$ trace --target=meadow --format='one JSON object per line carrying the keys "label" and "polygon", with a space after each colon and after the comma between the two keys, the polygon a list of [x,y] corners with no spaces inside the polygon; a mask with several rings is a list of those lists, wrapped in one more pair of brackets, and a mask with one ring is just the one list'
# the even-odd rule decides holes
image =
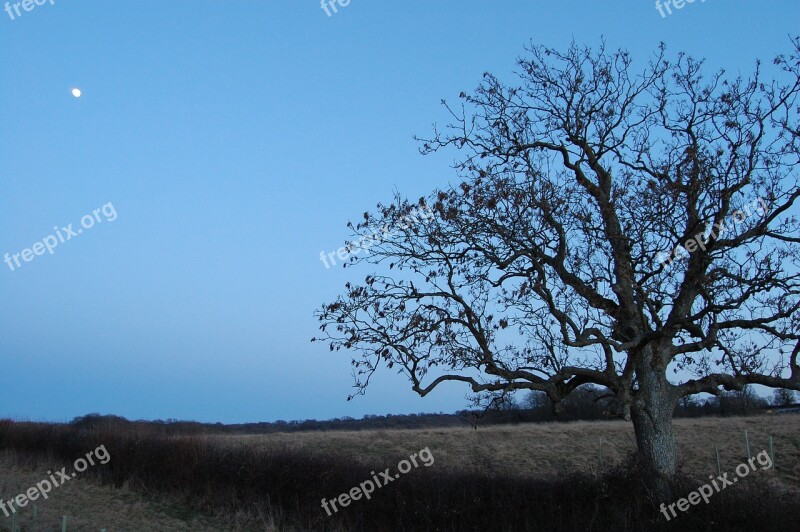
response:
{"label": "meadow", "polygon": [[[108,424],[88,429],[65,425],[0,422],[0,497],[7,500],[44,478],[46,471],[59,469],[98,445],[105,445],[111,456],[109,464],[94,466],[37,503],[37,530],[56,530],[62,516],[67,514],[71,530],[547,530],[764,530],[792,526],[800,517],[800,414],[764,415],[746,417],[681,419],[675,420],[681,492],[688,493],[717,471],[715,443],[723,472],[731,472],[746,459],[744,433],[746,429],[752,456],[767,448],[770,435],[774,442],[775,468],[754,472],[740,483],[668,523],[647,501],[630,454],[635,448],[631,424],[620,421],[550,423],[411,430],[317,431],[260,435],[163,435],[150,428],[124,429]],[[319,504],[323,497],[330,500],[373,477],[373,472],[392,467],[425,447],[436,460],[430,467],[415,468],[373,494],[371,500],[358,500],[329,517]],[[31,506],[20,511],[22,530],[34,530]],[[10,519],[0,515],[0,530],[10,530]]]}
{"label": "meadow", "polygon": [[[636,449],[632,424],[617,420],[597,422],[585,421],[480,427],[477,431],[469,427],[437,429],[281,433],[268,435],[240,435],[206,436],[209,440],[227,447],[244,447],[262,450],[291,449],[318,456],[337,456],[352,461],[367,464],[384,463],[388,466],[424,447],[429,447],[436,458],[436,465],[446,469],[516,478],[556,478],[565,472],[588,473],[596,474],[623,463],[626,457]],[[769,435],[773,435],[779,481],[789,487],[800,489],[800,415],[765,415],[746,417],[679,419],[675,420],[679,467],[686,474],[702,478],[716,471],[715,443],[719,451],[722,470],[735,468],[745,456],[744,430],[747,430],[752,454],[768,448]]]}

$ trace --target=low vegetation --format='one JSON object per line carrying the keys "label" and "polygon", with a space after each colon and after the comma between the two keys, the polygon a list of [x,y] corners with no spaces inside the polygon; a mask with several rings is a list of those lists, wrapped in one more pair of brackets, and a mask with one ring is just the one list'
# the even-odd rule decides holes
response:
{"label": "low vegetation", "polygon": [[[700,504],[670,523],[648,502],[638,468],[630,457],[634,443],[631,425],[620,421],[530,424],[503,427],[285,433],[265,435],[164,434],[163,426],[125,423],[112,419],[95,419],[93,423],[59,424],[0,422],[0,442],[6,478],[8,468],[32,480],[43,478],[45,470],[57,469],[103,444],[112,457],[108,465],[91,467],[79,482],[63,490],[91,490],[95,498],[109,497],[126,517],[116,527],[100,522],[110,530],[139,530],[156,517],[181,525],[151,525],[161,529],[223,530],[631,530],[703,530],[788,529],[800,519],[800,415],[764,415],[755,417],[686,419],[677,421],[681,493],[689,493],[715,471],[714,444],[719,444],[723,473],[741,463],[744,451],[743,430],[747,429],[754,454],[765,447],[769,434],[776,440],[776,469],[755,474],[707,505]],[[375,493],[370,501],[361,500],[328,518],[319,502],[341,494],[423,447],[429,447],[436,461],[432,467],[416,469]],[[0,495],[6,500],[21,492],[25,484],[0,483]],[[93,506],[80,506],[63,512],[86,523]],[[58,491],[39,507],[62,504]],[[30,512],[21,512],[22,523],[30,522]],[[9,520],[0,519],[0,529],[8,530]]]}

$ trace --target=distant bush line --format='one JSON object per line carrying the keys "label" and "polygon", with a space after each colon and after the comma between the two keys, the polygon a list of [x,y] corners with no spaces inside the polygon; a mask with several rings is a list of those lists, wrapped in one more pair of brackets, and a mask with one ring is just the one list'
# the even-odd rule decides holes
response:
{"label": "distant bush line", "polygon": [[[508,400],[502,402],[498,408],[479,410],[461,410],[454,414],[434,413],[423,413],[402,415],[366,415],[361,420],[348,417],[324,420],[282,421],[235,424],[205,423],[172,419],[149,421],[129,421],[123,417],[93,413],[73,419],[71,425],[80,428],[93,428],[110,421],[131,427],[145,427],[157,434],[265,434],[283,432],[342,430],[415,429],[481,426],[559,421],[598,420],[615,419],[608,399],[601,388],[588,385],[577,388],[561,405],[561,410],[557,415],[553,406],[544,394],[531,393],[520,403]],[[748,390],[742,392],[725,392],[719,397],[697,398],[693,397],[679,402],[675,409],[675,417],[736,416],[762,413],[769,409],[770,402]]]}

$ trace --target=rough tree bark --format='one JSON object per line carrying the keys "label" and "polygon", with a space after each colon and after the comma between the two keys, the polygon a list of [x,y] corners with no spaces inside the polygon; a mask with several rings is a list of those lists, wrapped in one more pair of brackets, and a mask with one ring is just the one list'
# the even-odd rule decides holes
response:
{"label": "rough tree bark", "polygon": [[640,460],[650,480],[650,487],[656,495],[657,503],[673,501],[672,480],[676,472],[676,457],[675,442],[672,422],[674,409],[677,399],[677,395],[672,384],[667,381],[665,373],[658,365],[654,367],[653,354],[642,357],[636,373],[639,384],[639,391],[631,406],[631,414]]}

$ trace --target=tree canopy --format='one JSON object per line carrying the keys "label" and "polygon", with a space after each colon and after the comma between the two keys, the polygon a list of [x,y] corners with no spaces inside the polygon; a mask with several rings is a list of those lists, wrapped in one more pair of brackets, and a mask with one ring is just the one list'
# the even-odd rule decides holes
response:
{"label": "tree canopy", "polygon": [[406,227],[353,261],[385,264],[394,272],[369,275],[361,285],[348,284],[346,293],[317,313],[332,349],[349,348],[361,354],[354,361],[361,389],[381,362],[401,368],[421,396],[445,381],[462,381],[475,391],[541,390],[557,401],[585,382],[606,386],[627,401],[636,388],[636,355],[646,345],[657,347],[660,365],[693,376],[680,382],[676,395],[735,389],[751,384],[800,389],[798,307],[798,231],[792,208],[797,198],[799,47],[795,38],[793,54],[774,58],[775,79],[765,79],[759,62],[750,77],[727,78],[724,71],[703,75],[703,62],[681,54],[671,63],[662,44],[646,66],[636,70],[629,52],[573,46],[563,52],[532,44],[518,63],[517,81],[508,85],[489,73],[473,94],[461,93],[459,107],[443,102],[452,121],[421,142],[424,154],[453,146],[465,155],[455,164],[462,181],[411,203],[399,197],[353,227],[361,239],[379,226],[394,225],[417,206],[432,206],[435,218]]}

